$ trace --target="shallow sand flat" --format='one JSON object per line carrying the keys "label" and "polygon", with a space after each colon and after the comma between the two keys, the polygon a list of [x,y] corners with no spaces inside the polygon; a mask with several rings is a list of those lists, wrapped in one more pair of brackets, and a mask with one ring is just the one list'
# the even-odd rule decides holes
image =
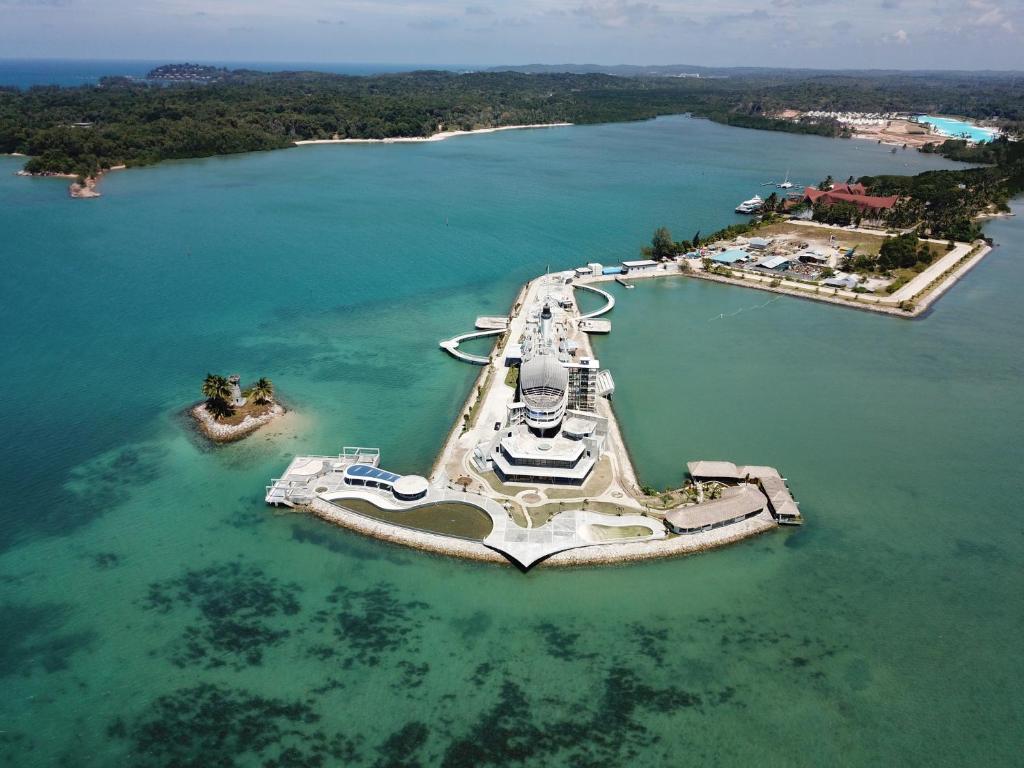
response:
{"label": "shallow sand flat", "polygon": [[562,122],[560,123],[549,123],[503,126],[470,130],[445,131],[436,133],[428,137],[395,137],[379,139],[361,138],[331,139],[301,140],[293,143],[298,146],[305,145],[330,144],[389,144],[433,142],[445,140],[454,137],[493,133],[505,131],[562,127],[569,127],[572,123]]}

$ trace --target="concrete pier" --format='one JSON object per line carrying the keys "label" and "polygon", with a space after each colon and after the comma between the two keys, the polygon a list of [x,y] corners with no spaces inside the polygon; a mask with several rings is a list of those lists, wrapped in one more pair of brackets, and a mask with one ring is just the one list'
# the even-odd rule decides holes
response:
{"label": "concrete pier", "polygon": [[454,357],[462,361],[478,365],[487,365],[491,358],[472,354],[459,350],[459,345],[463,342],[473,339],[497,335],[505,331],[503,327],[498,329],[486,330],[465,333],[440,342],[439,346]]}
{"label": "concrete pier", "polygon": [[[441,348],[457,359],[481,366],[481,372],[428,477],[402,476],[379,469],[379,454],[375,449],[346,448],[337,456],[296,456],[284,474],[267,486],[266,501],[271,504],[306,509],[323,519],[392,542],[432,552],[490,562],[510,561],[525,570],[542,561],[555,565],[575,565],[640,560],[684,554],[727,544],[778,527],[775,507],[796,510],[786,484],[772,468],[756,466],[758,491],[747,487],[732,490],[766,502],[762,510],[745,505],[742,517],[718,519],[700,504],[685,504],[682,520],[711,522],[675,527],[686,532],[673,536],[663,519],[668,510],[654,511],[642,491],[609,400],[615,384],[609,372],[598,370],[588,336],[602,323],[610,331],[610,322],[596,319],[612,310],[616,299],[605,291],[572,278],[572,273],[554,273],[537,278],[523,286],[508,317],[479,317],[476,324],[495,326],[458,335],[440,343]],[[536,342],[537,328],[559,327],[558,339],[565,364],[596,373],[593,389],[577,390],[578,405],[564,427],[580,439],[600,424],[602,441],[597,444],[579,476],[566,475],[561,486],[546,480],[515,481],[516,473],[501,475],[512,479],[504,483],[488,462],[477,464],[473,451],[514,434],[510,413],[525,406],[517,400],[517,380],[505,365],[523,355],[522,347]],[[491,531],[479,542],[416,529],[368,517],[345,506],[346,500],[362,500],[395,514],[436,504],[467,504],[480,510],[491,521]],[[458,349],[464,340],[501,335],[491,355],[473,355]],[[594,311],[580,314],[574,292],[577,288],[603,296],[605,305]],[[559,464],[538,464],[544,478]],[[550,432],[535,440],[551,443]],[[495,433],[507,427],[508,435]],[[731,505],[717,504],[720,511]]]}

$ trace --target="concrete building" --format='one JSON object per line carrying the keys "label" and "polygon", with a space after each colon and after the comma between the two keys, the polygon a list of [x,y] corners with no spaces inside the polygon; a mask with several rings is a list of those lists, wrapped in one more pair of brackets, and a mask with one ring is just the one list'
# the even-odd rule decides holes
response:
{"label": "concrete building", "polygon": [[567,407],[573,410],[596,412],[597,383],[599,371],[599,360],[592,358],[583,358],[578,361],[564,364],[568,374]]}
{"label": "concrete building", "polygon": [[823,281],[822,285],[827,287],[850,290],[856,287],[861,280],[856,275],[837,272],[834,276]]}
{"label": "concrete building", "polygon": [[898,196],[874,196],[867,194],[867,190],[862,184],[834,184],[830,190],[822,190],[815,187],[805,187],[803,201],[810,205],[819,205],[831,206],[837,203],[849,203],[855,205],[864,215],[877,216],[894,207],[899,200]]}
{"label": "concrete building", "polygon": [[[798,506],[791,493],[785,480],[774,467],[754,465],[738,466],[732,462],[718,461],[696,461],[687,463],[688,473],[696,483],[717,483],[729,485],[723,492],[721,500],[734,499],[737,489],[753,489],[759,491],[758,495],[763,503],[758,510],[766,509],[779,524],[799,524],[803,522]],[[757,512],[752,510],[758,498],[749,494],[741,501],[716,511],[712,507],[712,516],[725,521],[717,524],[711,516],[702,520],[713,527],[735,521],[734,512],[741,513],[744,506],[751,516]],[[703,509],[709,506],[706,502],[691,509]],[[683,527],[682,518],[676,521],[679,527]],[[679,512],[686,512],[689,508],[682,508]]]}
{"label": "concrete building", "polygon": [[728,265],[739,262],[745,262],[749,260],[749,252],[739,249],[730,249],[723,252],[711,254],[710,259],[714,262],[720,264]]}
{"label": "concrete building", "polygon": [[241,392],[240,383],[240,375],[234,374],[226,378],[231,390],[231,394],[229,400],[229,404],[233,407],[243,407],[246,403],[246,399]]}
{"label": "concrete building", "polygon": [[706,531],[740,522],[764,512],[768,507],[768,498],[755,486],[748,483],[724,489],[720,498],[697,505],[679,508],[669,511],[665,516],[665,523],[672,532],[678,534],[689,534]]}
{"label": "concrete building", "polygon": [[763,269],[780,272],[785,272],[794,261],[786,256],[771,256],[757,262],[756,266]]}
{"label": "concrete building", "polygon": [[659,262],[652,260],[632,260],[621,262],[622,270],[623,274],[634,274],[653,271],[659,267]]}
{"label": "concrete building", "polygon": [[609,380],[601,384],[599,360],[588,357],[576,359],[579,343],[571,337],[570,305],[566,307],[548,297],[544,297],[540,311],[528,310],[531,318],[519,344],[521,359],[516,397],[508,407],[506,417],[494,436],[478,444],[472,453],[472,461],[480,471],[493,470],[502,482],[529,482],[551,484],[582,484],[600,459],[608,431],[607,419],[597,414],[597,399],[601,390],[610,395],[615,386]]}

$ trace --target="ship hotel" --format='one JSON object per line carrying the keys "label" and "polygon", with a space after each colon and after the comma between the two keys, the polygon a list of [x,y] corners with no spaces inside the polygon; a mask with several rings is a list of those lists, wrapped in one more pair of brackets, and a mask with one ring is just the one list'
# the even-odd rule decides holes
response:
{"label": "ship hotel", "polygon": [[548,297],[530,312],[521,343],[517,395],[508,406],[506,415],[493,437],[478,444],[471,455],[474,465],[481,472],[494,471],[503,482],[581,485],[601,458],[608,432],[608,419],[597,413],[597,397],[611,393],[610,376],[600,370],[599,361],[589,357],[577,358],[578,344],[571,337],[572,325],[565,310],[572,303],[556,297]]}

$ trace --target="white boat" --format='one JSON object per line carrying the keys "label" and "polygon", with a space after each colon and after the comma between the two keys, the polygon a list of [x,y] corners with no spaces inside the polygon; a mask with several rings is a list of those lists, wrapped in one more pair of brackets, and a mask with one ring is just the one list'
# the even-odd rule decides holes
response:
{"label": "white boat", "polygon": [[777,188],[782,189],[791,189],[794,185],[789,179],[789,171],[787,170],[785,178],[783,182],[777,184]]}
{"label": "white boat", "polygon": [[758,212],[763,206],[763,200],[760,196],[756,195],[754,197],[739,204],[735,209],[735,213],[750,214]]}

